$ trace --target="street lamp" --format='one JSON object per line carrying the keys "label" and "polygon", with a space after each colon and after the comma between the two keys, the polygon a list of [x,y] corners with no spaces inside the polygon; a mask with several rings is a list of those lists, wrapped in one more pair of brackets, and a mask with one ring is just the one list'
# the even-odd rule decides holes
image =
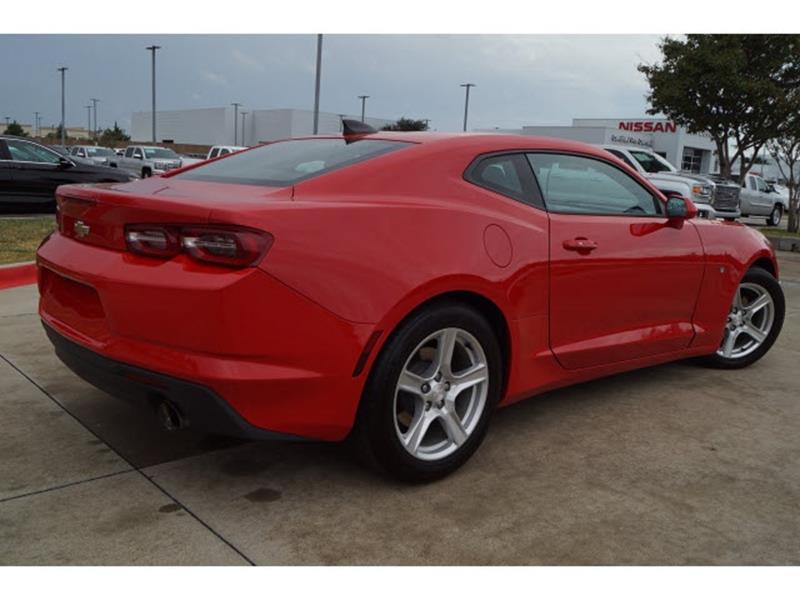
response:
{"label": "street lamp", "polygon": [[242,146],[246,146],[245,129],[246,115],[249,113],[245,111],[242,111],[241,116],[242,114],[242,122],[241,126],[242,130],[241,140]]}
{"label": "street lamp", "polygon": [[320,88],[321,69],[322,47],[323,38],[322,34],[317,34],[316,61],[315,88],[315,94],[313,118],[313,133],[315,136],[318,132],[319,118]]}
{"label": "street lamp", "polygon": [[361,100],[361,122],[365,122],[365,107],[366,99],[370,97],[371,96],[365,95],[356,96]]}
{"label": "street lamp", "polygon": [[463,131],[466,132],[467,130],[468,114],[469,102],[470,88],[476,86],[476,84],[470,83],[460,84],[460,87],[464,87],[466,92],[465,97],[464,119],[463,126]]}
{"label": "street lamp", "polygon": [[90,99],[93,105],[93,115],[94,125],[93,130],[94,134],[93,136],[96,140],[98,131],[97,118],[97,103],[101,101],[95,97]]}
{"label": "street lamp", "polygon": [[61,74],[61,145],[66,147],[65,115],[65,73],[68,67],[60,67],[57,69]]}
{"label": "street lamp", "polygon": [[84,106],[87,110],[87,139],[91,139],[91,114],[92,104]]}
{"label": "street lamp", "polygon": [[156,143],[157,139],[156,132],[156,51],[162,47],[153,45],[145,48],[152,53],[152,142]]}
{"label": "street lamp", "polygon": [[237,131],[238,121],[238,107],[241,106],[241,103],[235,102],[231,104],[234,108],[234,145],[238,145]]}

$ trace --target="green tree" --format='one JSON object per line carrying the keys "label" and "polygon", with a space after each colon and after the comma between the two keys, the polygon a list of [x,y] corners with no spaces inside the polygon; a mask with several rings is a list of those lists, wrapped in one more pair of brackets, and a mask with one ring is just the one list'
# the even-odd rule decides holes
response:
{"label": "green tree", "polygon": [[786,96],[800,84],[800,35],[752,35],[748,34],[726,35],[691,34],[682,39],[664,38],[660,45],[663,60],[657,65],[640,64],[638,68],[645,76],[651,88],[647,97],[651,107],[649,114],[662,113],[694,133],[707,133],[716,145],[721,175],[731,177],[731,165],[740,160],[740,182],[752,165],[755,158],[769,140],[776,138],[791,110]]}
{"label": "green tree", "polygon": [[22,126],[15,120],[8,124],[8,125],[3,133],[6,135],[11,135],[23,137],[28,137]]}
{"label": "green tree", "polygon": [[108,128],[103,131],[99,139],[99,144],[102,146],[113,146],[123,142],[127,142],[131,140],[130,136],[126,134],[124,130],[119,127],[115,120],[113,128]]}
{"label": "green tree", "polygon": [[800,216],[798,212],[800,205],[800,117],[796,112],[784,129],[782,137],[768,142],[767,149],[776,162],[782,177],[786,182],[789,194],[788,225],[788,231],[797,233],[800,226]]}
{"label": "green tree", "polygon": [[57,140],[60,144],[62,128],[60,124],[59,124],[54,131],[52,131],[46,134],[45,139],[50,140]]}
{"label": "green tree", "polygon": [[400,119],[393,123],[384,126],[381,130],[390,131],[426,131],[429,129],[427,120],[421,119],[414,119],[402,117]]}

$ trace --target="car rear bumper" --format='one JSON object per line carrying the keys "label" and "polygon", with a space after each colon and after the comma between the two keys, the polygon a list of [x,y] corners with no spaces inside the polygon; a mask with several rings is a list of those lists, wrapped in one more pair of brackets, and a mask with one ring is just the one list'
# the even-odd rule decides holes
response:
{"label": "car rear bumper", "polygon": [[228,403],[212,390],[204,386],[113,360],[87,349],[72,341],[43,322],[43,326],[60,360],[76,374],[96,387],[118,398],[140,404],[156,413],[162,404],[167,404],[179,415],[180,421],[178,426],[215,434],[255,440],[276,439],[298,439],[298,437],[274,432],[254,426],[241,417]]}
{"label": "car rear bumper", "polygon": [[375,326],[342,320],[258,268],[231,270],[205,266],[178,259],[157,261],[110,249],[89,245],[55,233],[41,246],[37,254],[40,294],[39,314],[47,327],[63,338],[104,359],[200,387],[211,392],[253,428],[302,437],[329,440],[343,439],[352,427],[366,374],[353,372]]}

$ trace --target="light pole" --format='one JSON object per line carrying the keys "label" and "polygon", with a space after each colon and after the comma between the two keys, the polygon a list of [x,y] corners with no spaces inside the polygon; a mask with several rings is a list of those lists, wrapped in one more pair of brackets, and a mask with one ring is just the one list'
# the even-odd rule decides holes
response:
{"label": "light pole", "polygon": [[313,133],[315,136],[318,132],[319,118],[320,88],[321,69],[322,45],[323,38],[322,34],[317,34],[316,61],[315,88],[315,94],[313,118]]}
{"label": "light pole", "polygon": [[361,122],[365,122],[365,107],[366,99],[370,97],[371,96],[365,95],[356,96],[361,100]]}
{"label": "light pole", "polygon": [[65,73],[68,67],[60,67],[57,69],[61,74],[61,145],[66,147],[65,115]]}
{"label": "light pole", "polygon": [[460,84],[460,87],[464,87],[466,92],[465,97],[464,119],[463,126],[463,131],[465,132],[467,131],[468,115],[469,102],[470,88],[475,86],[475,84],[471,83]]}
{"label": "light pole", "polygon": [[231,104],[234,108],[234,145],[238,145],[237,131],[238,121],[238,107],[241,106],[241,103],[235,102]]}
{"label": "light pole", "polygon": [[87,139],[91,139],[91,114],[92,104],[84,106],[87,110]]}
{"label": "light pole", "polygon": [[98,131],[97,118],[97,103],[101,101],[95,97],[90,99],[93,105],[93,118],[94,124],[93,131],[94,135],[93,136],[96,140]]}
{"label": "light pole", "polygon": [[145,48],[152,53],[152,142],[156,143],[157,139],[156,130],[156,51],[162,47],[153,45]]}
{"label": "light pole", "polygon": [[39,137],[39,117],[40,113],[39,112],[35,112],[34,127],[34,137]]}
{"label": "light pole", "polygon": [[249,113],[245,111],[242,111],[241,116],[242,114],[242,119],[241,130],[242,128],[241,142],[242,146],[246,146],[245,127],[246,119],[246,115]]}

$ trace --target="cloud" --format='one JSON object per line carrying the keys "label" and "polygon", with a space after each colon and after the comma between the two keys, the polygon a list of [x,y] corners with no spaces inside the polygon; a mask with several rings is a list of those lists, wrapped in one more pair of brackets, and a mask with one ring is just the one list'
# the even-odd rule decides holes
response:
{"label": "cloud", "polygon": [[239,49],[237,48],[232,50],[231,54],[236,62],[243,66],[262,72],[264,71],[264,66],[254,58],[246,54]]}
{"label": "cloud", "polygon": [[216,85],[227,86],[228,84],[227,78],[223,75],[213,72],[203,70],[205,71],[201,71],[201,74],[204,79],[209,82]]}

